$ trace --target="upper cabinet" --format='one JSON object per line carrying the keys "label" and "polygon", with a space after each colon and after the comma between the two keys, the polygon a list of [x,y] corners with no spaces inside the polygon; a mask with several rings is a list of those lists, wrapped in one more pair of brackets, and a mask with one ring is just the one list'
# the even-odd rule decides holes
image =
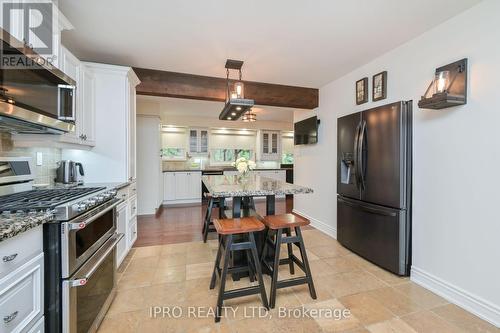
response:
{"label": "upper cabinet", "polygon": [[281,149],[281,135],[279,131],[270,131],[264,130],[260,132],[260,137],[259,135],[260,143],[260,160],[265,161],[275,161],[280,159]]}
{"label": "upper cabinet", "polygon": [[75,132],[67,133],[62,136],[61,141],[76,144],[87,146],[95,146],[95,79],[91,68],[88,67],[63,46],[60,48],[60,56],[59,58],[61,70],[77,82],[77,86],[75,91],[76,95],[76,117],[75,122],[76,128]]}
{"label": "upper cabinet", "polygon": [[[140,82],[132,68],[128,67],[84,62],[85,69],[89,71],[90,75],[84,75],[83,93],[93,90],[95,94],[82,98],[90,103],[94,103],[95,107],[94,119],[83,118],[82,134],[87,136],[87,142],[92,135],[96,145],[89,151],[63,150],[63,158],[82,162],[85,166],[85,181],[90,182],[134,182],[136,178],[136,97],[135,88]],[[96,124],[92,131],[88,131],[85,126],[86,122]],[[103,169],[102,165],[108,166]],[[85,109],[85,114],[89,113]]]}
{"label": "upper cabinet", "polygon": [[195,155],[204,154],[208,154],[208,129],[203,129],[191,128],[189,131],[189,150],[190,154]]}

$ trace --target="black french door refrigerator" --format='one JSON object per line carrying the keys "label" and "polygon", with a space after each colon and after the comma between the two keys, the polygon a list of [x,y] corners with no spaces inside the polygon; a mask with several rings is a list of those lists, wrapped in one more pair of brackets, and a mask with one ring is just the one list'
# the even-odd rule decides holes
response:
{"label": "black french door refrigerator", "polygon": [[374,108],[342,117],[338,119],[337,200],[337,236],[340,243],[354,252],[385,269],[400,275],[409,275],[411,260],[411,213],[412,149],[412,101],[402,101]]}

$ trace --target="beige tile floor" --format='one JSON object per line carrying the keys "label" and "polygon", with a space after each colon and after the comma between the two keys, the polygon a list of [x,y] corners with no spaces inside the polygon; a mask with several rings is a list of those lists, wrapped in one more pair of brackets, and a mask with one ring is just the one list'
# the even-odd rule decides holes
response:
{"label": "beige tile floor", "polygon": [[[318,296],[316,300],[311,299],[306,285],[278,290],[277,307],[269,312],[262,311],[262,317],[252,316],[252,310],[257,314],[261,304],[259,296],[252,296],[226,301],[224,305],[236,309],[234,314],[230,311],[217,325],[212,317],[205,314],[216,304],[217,291],[208,288],[217,246],[216,241],[187,243],[145,247],[133,249],[119,269],[118,293],[98,332],[102,333],[143,332],[311,332],[426,332],[500,332],[497,328],[404,278],[397,277],[373,265],[342,247],[338,242],[316,230],[308,230],[303,232]],[[314,317],[281,317],[286,312],[297,315],[317,309],[315,311],[335,310],[333,317],[344,309],[350,313],[337,320],[326,314]],[[182,311],[180,318],[169,318],[168,314],[151,316],[151,307],[170,307],[170,315],[179,315],[178,311]],[[249,285],[250,281],[246,278],[236,282],[228,280],[227,287],[234,288]],[[281,266],[280,277],[289,277],[288,266]],[[266,288],[269,295],[270,278],[264,275]]]}

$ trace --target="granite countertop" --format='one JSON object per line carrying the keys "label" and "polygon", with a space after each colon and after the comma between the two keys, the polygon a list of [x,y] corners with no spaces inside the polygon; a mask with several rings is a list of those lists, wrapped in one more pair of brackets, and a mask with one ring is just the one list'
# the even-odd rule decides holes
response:
{"label": "granite countertop", "polygon": [[254,174],[250,174],[246,177],[236,176],[225,176],[221,175],[203,176],[202,180],[209,192],[214,197],[227,197],[250,196],[283,195],[290,194],[305,194],[314,192],[311,188],[301,186],[288,183],[275,179],[269,178]]}
{"label": "granite countertop", "polygon": [[52,212],[32,212],[34,213],[22,214],[12,214],[8,215],[4,214],[0,214],[0,242],[13,237],[19,234],[29,230],[52,220],[53,216]]}
{"label": "granite countertop", "polygon": [[[213,171],[211,172],[218,171],[237,171],[237,169],[233,167],[219,167],[221,168],[213,167],[208,167],[210,168],[201,169],[197,169],[181,168],[163,169],[163,172],[194,172]],[[293,167],[279,167],[275,168],[256,168],[251,171],[263,171],[284,170],[293,170]]]}
{"label": "granite countertop", "polygon": [[78,186],[87,187],[105,187],[108,189],[113,189],[118,190],[127,186],[130,185],[130,182],[113,182],[111,183],[85,183]]}

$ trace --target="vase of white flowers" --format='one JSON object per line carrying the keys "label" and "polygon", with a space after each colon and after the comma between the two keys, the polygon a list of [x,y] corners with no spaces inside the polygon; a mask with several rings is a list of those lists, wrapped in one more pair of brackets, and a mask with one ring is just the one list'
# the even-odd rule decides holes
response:
{"label": "vase of white flowers", "polygon": [[246,176],[250,170],[253,170],[256,166],[255,162],[244,157],[240,157],[232,164],[238,171],[242,176]]}

